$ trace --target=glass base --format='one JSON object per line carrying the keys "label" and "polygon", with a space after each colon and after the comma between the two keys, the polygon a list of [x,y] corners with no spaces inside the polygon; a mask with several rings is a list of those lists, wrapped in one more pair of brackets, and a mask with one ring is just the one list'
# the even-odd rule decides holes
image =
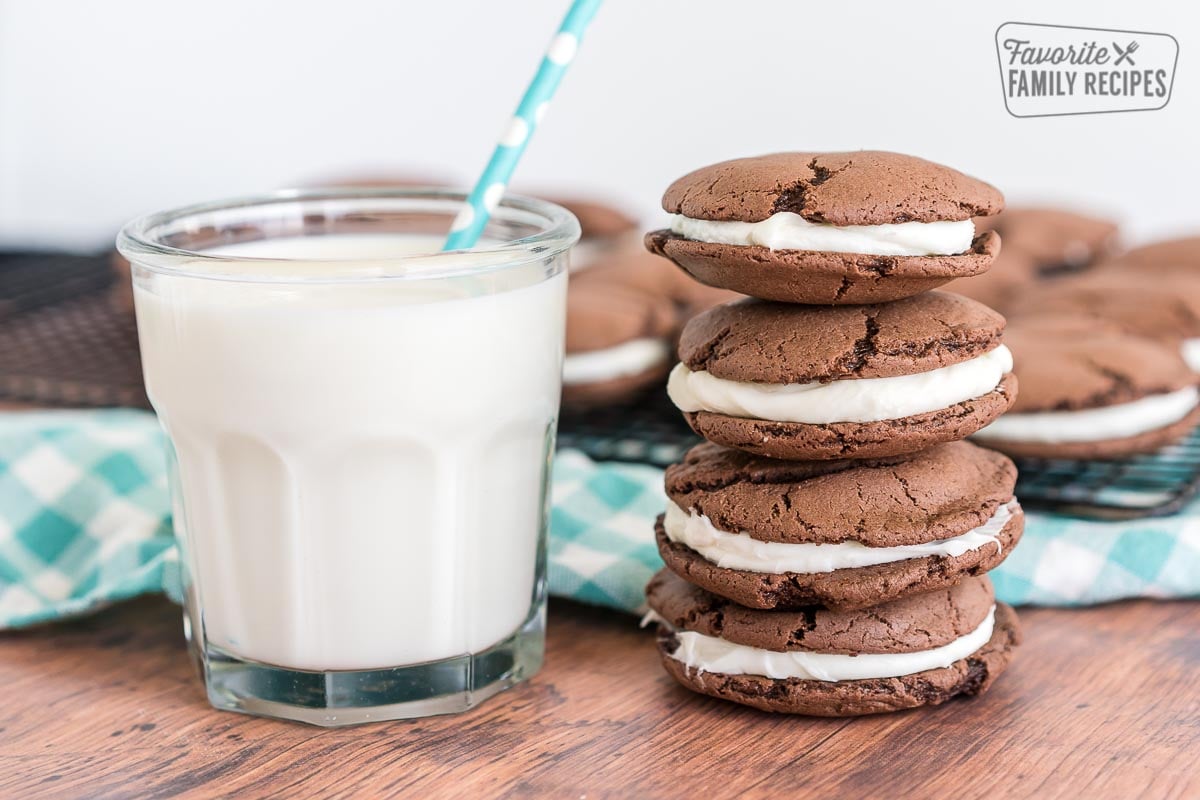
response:
{"label": "glass base", "polygon": [[[545,604],[543,599],[520,629],[483,652],[432,662],[378,670],[317,672],[291,669],[245,660],[209,645],[196,654],[201,664],[210,703],[219,709],[331,727],[463,712],[534,675],[542,664],[544,648]],[[193,651],[201,644],[192,638]]]}

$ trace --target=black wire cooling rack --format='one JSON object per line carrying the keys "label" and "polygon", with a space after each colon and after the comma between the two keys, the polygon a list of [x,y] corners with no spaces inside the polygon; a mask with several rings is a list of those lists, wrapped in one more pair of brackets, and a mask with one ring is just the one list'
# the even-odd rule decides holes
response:
{"label": "black wire cooling rack", "polygon": [[1051,459],[1017,459],[1019,476],[1016,493],[1024,506],[1101,519],[1124,519],[1167,515],[1177,511],[1200,491],[1200,429],[1194,429],[1182,442],[1164,448],[1153,454],[1109,461],[1082,461]]}
{"label": "black wire cooling rack", "polygon": [[691,431],[680,413],[667,398],[664,386],[649,390],[625,403],[582,409],[562,408],[558,429],[558,447],[579,449],[595,460],[635,462],[665,467],[679,460],[688,449],[702,440]]}
{"label": "black wire cooling rack", "polygon": [[85,407],[148,406],[143,386],[135,322],[132,313],[109,294],[115,273],[106,254],[86,255],[42,252],[0,252],[0,404],[43,407]]}
{"label": "black wire cooling rack", "polygon": [[[141,380],[133,314],[109,296],[113,273],[106,255],[0,251],[0,403],[57,407],[102,406],[147,406]],[[1125,519],[1174,513],[1200,490],[1200,431],[1193,431],[1186,440],[1152,455],[1112,461],[1020,460],[1017,494],[1024,506],[1095,518]],[[558,446],[578,449],[596,460],[634,462],[664,467],[680,459],[685,451],[699,442],[660,387],[620,404],[583,410],[564,408],[560,418]]]}

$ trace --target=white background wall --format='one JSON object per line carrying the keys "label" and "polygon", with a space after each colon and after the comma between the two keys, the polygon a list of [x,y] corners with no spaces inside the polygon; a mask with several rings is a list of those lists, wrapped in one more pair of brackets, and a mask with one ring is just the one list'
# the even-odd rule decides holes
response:
{"label": "white background wall", "polygon": [[[590,190],[628,201],[651,221],[664,185],[688,169],[719,159],[781,149],[896,149],[940,160],[994,182],[1015,201],[1062,201],[1119,215],[1136,238],[1200,227],[1200,134],[1200,4],[1151,0],[1111,2],[1005,2],[818,3],[789,0],[608,0],[519,171],[517,186]],[[567,3],[559,0],[0,0],[0,242],[104,244],[124,219],[159,207],[269,189],[364,168],[388,167],[469,181],[484,160]],[[1173,98],[1165,111],[1038,119],[1013,119],[1004,110],[992,33],[1009,20],[1172,32],[1182,48]]]}

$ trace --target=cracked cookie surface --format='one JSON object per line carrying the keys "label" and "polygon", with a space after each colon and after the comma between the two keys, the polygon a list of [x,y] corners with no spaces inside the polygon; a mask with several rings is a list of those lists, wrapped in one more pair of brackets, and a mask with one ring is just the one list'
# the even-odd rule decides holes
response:
{"label": "cracked cookie surface", "polygon": [[1131,402],[1153,394],[1168,393],[1196,384],[1197,376],[1189,369],[1176,348],[1101,326],[1083,333],[1075,320],[1068,318],[1041,318],[1015,321],[1005,337],[1005,342],[1014,353],[1014,370],[1022,389],[1012,410],[1013,414],[1048,411],[1075,411]]}
{"label": "cracked cookie surface", "polygon": [[786,152],[731,160],[699,168],[673,182],[662,197],[663,210],[697,219],[756,222],[780,212],[793,212],[812,222],[844,226],[892,224],[908,222],[959,221],[998,213],[1004,207],[1003,195],[993,186],[948,167],[916,157],[885,151],[818,152]]}
{"label": "cracked cookie surface", "polygon": [[820,308],[748,299],[715,307],[691,320],[682,332],[678,356],[692,371],[705,370],[722,379],[775,384],[821,382],[852,378],[880,378],[923,372],[973,359],[1001,344],[1005,318],[980,303],[950,293],[931,292],[885,304]]}
{"label": "cracked cookie surface", "polygon": [[1012,500],[1017,471],[1011,460],[1000,454],[960,440],[931,448],[907,458],[810,462],[769,460],[706,442],[695,447],[665,472],[665,490],[671,501],[686,511],[695,511],[707,517],[720,531],[743,532],[763,542],[832,544],[855,540],[871,547],[894,547],[952,538],[987,522],[1000,506]]}

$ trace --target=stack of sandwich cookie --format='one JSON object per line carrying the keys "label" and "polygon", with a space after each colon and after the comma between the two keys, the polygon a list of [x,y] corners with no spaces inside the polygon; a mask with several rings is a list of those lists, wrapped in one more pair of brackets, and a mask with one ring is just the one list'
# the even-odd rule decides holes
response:
{"label": "stack of sandwich cookie", "polygon": [[657,521],[657,545],[666,566],[646,590],[664,666],[678,682],[696,691],[773,712],[847,716],[899,710],[979,693],[1006,667],[1020,635],[1013,610],[995,602],[986,572],[999,565],[1021,538],[1024,516],[1013,494],[1017,470],[1006,456],[961,440],[995,423],[1017,400],[1012,355],[1002,341],[1005,319],[977,301],[929,289],[956,277],[983,273],[1000,250],[998,234],[975,234],[972,217],[999,212],[1004,200],[992,186],[931,162],[890,153],[784,154],[732,161],[695,171],[668,189],[662,206],[674,216],[670,229],[649,234],[646,245],[708,284],[752,296],[711,308],[685,325],[667,391],[693,429],[707,440],[666,471],[667,510]]}

